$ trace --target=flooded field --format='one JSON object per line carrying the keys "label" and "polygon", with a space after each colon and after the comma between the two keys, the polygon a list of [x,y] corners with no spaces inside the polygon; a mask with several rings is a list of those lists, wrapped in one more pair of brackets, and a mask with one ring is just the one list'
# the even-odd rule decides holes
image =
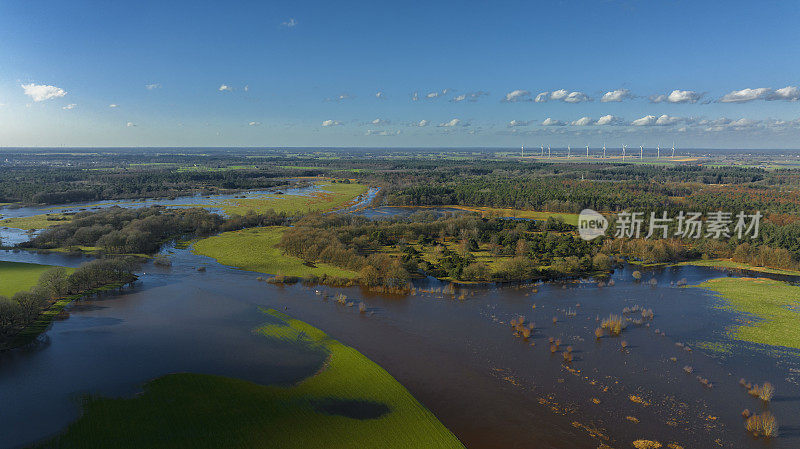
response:
{"label": "flooded field", "polygon": [[[786,449],[800,446],[799,386],[800,358],[795,351],[774,351],[728,340],[725,330],[738,316],[712,307],[720,299],[703,290],[676,284],[695,284],[722,274],[707,268],[683,267],[644,272],[643,280],[656,279],[656,284],[633,281],[630,269],[616,270],[613,286],[600,286],[592,280],[522,286],[477,285],[443,293],[444,283],[431,279],[417,281],[418,294],[406,297],[380,296],[356,288],[338,289],[298,285],[277,287],[255,280],[258,274],[230,269],[187,250],[172,250],[173,267],[144,266],[137,286],[101,298],[76,302],[69,309],[69,318],[57,322],[34,347],[0,354],[0,395],[5,403],[19,404],[14,411],[0,410],[0,431],[3,448],[27,445],[57,432],[79,415],[81,394],[128,396],[136,393],[144,382],[167,373],[188,372],[219,374],[270,384],[288,384],[315,371],[321,362],[318,354],[298,352],[295,348],[257,338],[250,330],[259,324],[258,306],[274,307],[318,327],[383,366],[469,447],[542,447],[563,448],[630,447],[632,441],[644,439],[686,447],[761,448],[767,443],[746,435],[740,413],[745,407],[757,413],[766,407],[778,417],[782,433],[766,446]],[[619,337],[594,338],[599,319],[638,307],[654,310],[654,318],[638,326],[633,319]],[[0,252],[0,259],[75,266],[83,260],[60,255]],[[757,384],[768,380],[776,386],[776,396],[767,407],[739,386],[740,377]],[[522,315],[536,326],[529,340],[514,336],[510,321]],[[352,301],[365,303],[366,313],[336,303],[330,298],[341,291]],[[561,344],[551,353],[550,338]],[[572,362],[565,362],[564,352],[571,352]],[[698,376],[712,384],[711,389],[698,380]],[[735,351],[719,350],[733,344]]]}

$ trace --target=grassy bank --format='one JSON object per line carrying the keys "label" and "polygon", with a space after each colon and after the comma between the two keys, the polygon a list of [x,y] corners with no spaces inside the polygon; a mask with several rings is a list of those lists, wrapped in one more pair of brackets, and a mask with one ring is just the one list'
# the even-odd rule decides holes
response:
{"label": "grassy bank", "polygon": [[682,262],[674,264],[676,266],[688,265],[709,267],[722,269],[739,270],[744,270],[773,274],[785,275],[800,276],[800,271],[787,270],[781,269],[776,269],[735,262],[728,259],[711,259],[709,260],[695,260]]}
{"label": "grassy bank", "polygon": [[[360,195],[367,192],[368,187],[364,185],[355,183],[318,183],[320,189],[309,195],[264,195],[259,198],[233,199],[224,201],[212,207],[218,207],[228,214],[236,214],[243,215],[251,210],[258,212],[265,212],[271,209],[277,212],[284,212],[291,215],[319,211],[328,211],[343,208],[350,204]],[[201,207],[210,207],[206,205]]]}
{"label": "grassy bank", "polygon": [[[0,261],[0,295],[10,297],[16,293],[22,291],[26,291],[37,284],[40,276],[46,271],[55,267],[47,265],[28,263]],[[75,270],[71,268],[67,268],[68,273]]]}
{"label": "grassy bank", "polygon": [[222,264],[236,267],[241,269],[269,274],[282,274],[288,276],[308,277],[312,275],[321,276],[325,274],[329,276],[352,278],[356,277],[357,273],[328,264],[319,263],[312,266],[306,265],[302,259],[286,255],[276,245],[280,242],[282,234],[286,227],[275,226],[271,227],[253,228],[238,231],[232,231],[197,241],[192,248],[194,253],[212,257]]}
{"label": "grassy bank", "polygon": [[485,215],[495,215],[501,217],[521,218],[535,220],[546,220],[551,217],[560,218],[566,223],[572,225],[577,226],[578,218],[578,214],[571,213],[551,212],[505,208],[485,207],[461,206],[455,205],[453,206],[445,206],[467,211],[479,212]]}
{"label": "grassy bank", "polygon": [[721,278],[709,280],[696,286],[716,292],[727,303],[721,306],[726,309],[745,314],[737,324],[730,328],[731,337],[735,339],[755,343],[800,349],[800,287],[783,282],[764,278]]}
{"label": "grassy bank", "polygon": [[0,227],[7,227],[25,230],[45,229],[46,228],[71,221],[72,217],[58,213],[52,213],[50,214],[43,214],[26,217],[13,217],[0,220]]}
{"label": "grassy bank", "polygon": [[[318,329],[273,310],[267,310],[269,323],[255,330],[258,334],[327,352],[329,360],[320,372],[291,387],[264,386],[245,381],[217,376],[194,374],[171,374],[146,384],[142,394],[130,399],[91,398],[85,402],[83,416],[63,433],[39,447],[126,448],[154,447],[185,448],[377,448],[462,448],[460,442],[423,406],[387,372],[354,349],[335,341]],[[354,412],[367,413],[359,418],[350,417]]]}

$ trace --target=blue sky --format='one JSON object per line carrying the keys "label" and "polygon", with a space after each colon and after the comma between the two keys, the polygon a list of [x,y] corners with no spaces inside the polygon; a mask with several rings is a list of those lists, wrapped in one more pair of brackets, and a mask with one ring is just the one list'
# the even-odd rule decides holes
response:
{"label": "blue sky", "polygon": [[800,148],[800,40],[797,35],[800,7],[796,2],[680,1],[425,2],[191,2],[11,1],[0,2],[0,146],[515,146],[654,145],[676,142],[682,147]]}

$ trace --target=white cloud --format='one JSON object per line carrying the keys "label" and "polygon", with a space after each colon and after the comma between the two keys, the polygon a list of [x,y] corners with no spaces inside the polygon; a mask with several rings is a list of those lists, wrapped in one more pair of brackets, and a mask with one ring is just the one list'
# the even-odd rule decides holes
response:
{"label": "white cloud", "polygon": [[449,122],[440,123],[439,126],[442,127],[446,128],[450,128],[454,126],[458,126],[461,122],[462,121],[454,117],[454,119],[449,121]]}
{"label": "white cloud", "polygon": [[77,105],[73,103],[74,104],[69,104],[65,106],[62,107],[62,109],[66,110],[70,110],[75,108]]}
{"label": "white cloud", "polygon": [[655,124],[656,120],[657,120],[655,116],[651,115],[648,115],[641,118],[634,120],[634,121],[630,123],[635,126],[651,126]]}
{"label": "white cloud", "polygon": [[629,89],[623,88],[607,92],[601,97],[600,102],[620,102],[626,99],[634,98]]}
{"label": "white cloud", "polygon": [[505,95],[504,102],[522,102],[531,101],[530,96],[530,92],[526,90],[515,90],[510,92]]}
{"label": "white cloud", "polygon": [[449,101],[456,102],[460,102],[465,101],[474,102],[478,100],[482,96],[489,96],[488,92],[480,91],[474,92],[468,92],[454,97]]}
{"label": "white cloud", "polygon": [[436,98],[440,96],[440,93],[438,92],[431,92],[426,95],[426,98],[431,99]]}
{"label": "white cloud", "polygon": [[577,126],[585,126],[590,125],[594,122],[593,121],[590,117],[586,116],[572,122],[571,123],[572,125]]}
{"label": "white cloud", "polygon": [[419,100],[419,96],[418,92],[414,92],[412,95],[412,101],[417,101]]}
{"label": "white cloud", "polygon": [[582,92],[575,91],[571,92],[564,89],[560,89],[552,92],[545,91],[540,93],[536,96],[534,101],[538,103],[543,103],[550,100],[557,101],[562,101],[568,103],[578,103],[588,101],[591,99]]}
{"label": "white cloud", "polygon": [[380,91],[378,91],[377,93],[376,91],[375,97],[379,99],[385,99],[385,95],[384,92]]}
{"label": "white cloud", "polygon": [[453,119],[447,122],[442,123],[437,126],[441,127],[453,127],[458,126],[461,122],[461,120],[457,118],[453,118]]}
{"label": "white cloud", "polygon": [[261,122],[255,121],[251,121],[247,124],[250,126],[260,126],[261,124]]}
{"label": "white cloud", "polygon": [[657,118],[655,122],[655,125],[663,126],[672,125],[685,121],[685,119],[679,117],[675,117],[664,114]]}
{"label": "white cloud", "polygon": [[698,93],[694,91],[677,90],[673,90],[667,97],[667,101],[671,103],[694,103],[698,101],[703,95],[702,93]]}
{"label": "white cloud", "polygon": [[578,103],[582,102],[589,101],[589,98],[584,93],[580,92],[570,92],[563,100],[564,102],[571,103]]}
{"label": "white cloud", "polygon": [[617,125],[622,123],[622,119],[618,117],[611,115],[606,115],[599,118],[596,123],[598,125],[604,126],[605,125]]}
{"label": "white cloud", "polygon": [[731,92],[723,96],[719,101],[725,103],[737,103],[748,102],[761,99],[766,100],[774,100],[797,101],[800,97],[800,88],[792,86],[788,86],[783,88],[775,90],[768,88],[748,88]]}
{"label": "white cloud", "polygon": [[528,121],[516,120],[512,120],[508,123],[508,127],[515,127],[526,126],[530,124],[532,122]]}
{"label": "white cloud", "polygon": [[372,125],[385,125],[389,124],[389,121],[384,119],[377,118],[372,121],[371,122]]}
{"label": "white cloud", "polygon": [[295,27],[298,23],[294,18],[291,18],[287,21],[285,21],[280,24],[285,27],[291,28]]}
{"label": "white cloud", "polygon": [[233,89],[232,87],[225,84],[222,84],[218,89],[218,91],[222,92],[229,91],[227,92],[233,91]]}
{"label": "white cloud", "polygon": [[110,108],[116,108],[119,106],[116,104],[112,104],[114,103],[110,104],[107,106]]}
{"label": "white cloud", "polygon": [[428,126],[429,122],[430,121],[426,120],[423,119],[418,122],[416,126],[420,127],[424,127]]}
{"label": "white cloud", "polygon": [[245,85],[243,88],[244,91],[247,92],[249,91],[249,85]]}
{"label": "white cloud", "polygon": [[540,124],[543,126],[562,126],[566,125],[566,123],[562,121],[553,119],[549,117],[548,117]]}
{"label": "white cloud", "polygon": [[130,121],[126,123],[126,127],[136,127],[137,125],[132,122],[130,122]]}
{"label": "white cloud", "polygon": [[401,134],[400,130],[393,131],[383,130],[367,130],[365,134],[365,135],[370,136],[395,136]]}
{"label": "white cloud", "polygon": [[800,88],[793,86],[788,86],[783,88],[778,89],[772,94],[768,100],[778,100],[797,101],[800,97]]}
{"label": "white cloud", "polygon": [[670,103],[695,103],[702,98],[704,94],[693,91],[683,90],[674,90],[667,95],[654,95],[650,97],[650,101],[653,103],[669,102]]}
{"label": "white cloud", "polygon": [[151,84],[146,84],[145,87],[148,90],[160,89],[162,87],[160,83],[153,83]]}
{"label": "white cloud", "polygon": [[723,96],[719,101],[725,103],[747,102],[759,99],[766,99],[772,89],[766,88],[757,88],[755,89],[747,88],[740,90],[731,92]]}
{"label": "white cloud", "polygon": [[330,119],[322,122],[322,126],[324,127],[328,127],[337,126],[341,125],[341,122],[334,120],[330,120]]}
{"label": "white cloud", "polygon": [[340,102],[354,98],[354,97],[347,93],[342,93],[333,98],[329,97],[325,98],[324,100],[325,102],[329,102],[333,101]]}
{"label": "white cloud", "polygon": [[24,94],[29,96],[36,102],[44,101],[50,99],[64,97],[67,93],[66,91],[58,87],[50,85],[39,85],[32,83],[20,86],[24,89]]}
{"label": "white cloud", "polygon": [[549,100],[550,96],[550,92],[542,92],[538,94],[537,95],[534,101],[537,103],[541,103],[546,102]]}
{"label": "white cloud", "polygon": [[752,127],[761,123],[753,119],[741,118],[728,124],[729,127],[737,128],[741,128]]}

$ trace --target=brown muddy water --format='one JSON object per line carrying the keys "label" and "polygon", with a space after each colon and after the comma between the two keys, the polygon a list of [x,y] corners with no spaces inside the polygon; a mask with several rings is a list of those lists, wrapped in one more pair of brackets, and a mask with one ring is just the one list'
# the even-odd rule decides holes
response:
{"label": "brown muddy water", "polygon": [[[80,414],[79,399],[86,394],[125,396],[135,394],[146,381],[172,372],[195,372],[225,375],[267,384],[290,384],[316,371],[322,362],[321,355],[251,334],[252,329],[266,320],[257,307],[273,307],[320,328],[336,339],[354,347],[385,368],[470,448],[596,448],[602,444],[618,448],[630,447],[633,440],[648,439],[689,448],[800,448],[800,355],[795,351],[776,352],[727,340],[725,330],[738,316],[712,307],[720,300],[701,290],[673,285],[684,277],[690,285],[723,274],[707,268],[685,267],[646,271],[643,280],[657,279],[657,287],[633,281],[629,268],[616,271],[614,287],[600,287],[591,280],[530,286],[476,286],[457,291],[456,298],[433,291],[406,297],[380,296],[356,289],[298,286],[279,287],[255,280],[258,274],[230,269],[185,250],[173,250],[171,269],[144,265],[142,277],[133,288],[71,305],[68,318],[57,322],[35,345],[0,355],[0,447],[21,447],[59,432]],[[780,436],[768,442],[747,436],[740,413],[745,408],[760,413],[765,406],[747,395],[737,382],[741,376],[754,383],[770,381],[777,387],[776,397],[768,407],[781,425]],[[649,327],[630,325],[619,338],[594,339],[598,319],[636,305],[654,309],[655,316]],[[59,255],[0,252],[0,259],[77,266],[82,260]],[[537,324],[531,340],[514,337],[509,321],[520,313]],[[336,304],[331,297],[341,291],[354,302],[365,301],[367,312]],[[700,342],[731,344],[731,352],[701,349]],[[417,283],[421,289],[438,289],[444,285],[432,279]],[[551,355],[548,337],[561,340],[560,351]],[[561,351],[572,345],[573,362],[566,366]],[[704,387],[695,376],[707,377],[714,388]],[[683,372],[686,365],[694,367],[692,376]],[[675,343],[691,346],[691,353]]]}

